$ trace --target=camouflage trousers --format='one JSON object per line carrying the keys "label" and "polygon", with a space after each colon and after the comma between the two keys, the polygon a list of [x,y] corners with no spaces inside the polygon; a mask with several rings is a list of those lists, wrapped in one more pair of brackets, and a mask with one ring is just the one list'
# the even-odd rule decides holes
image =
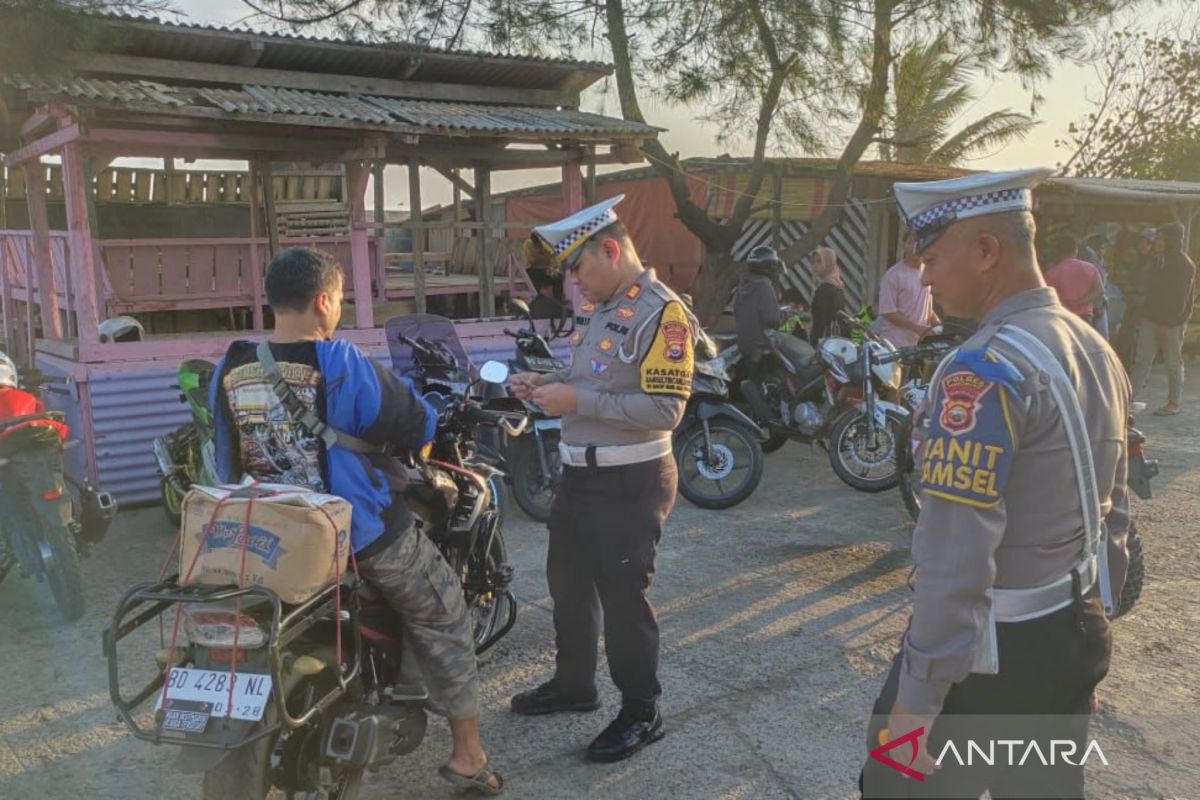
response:
{"label": "camouflage trousers", "polygon": [[460,581],[432,542],[416,528],[410,528],[383,550],[358,564],[359,576],[401,616],[404,627],[403,678],[419,677],[429,693],[428,708],[438,714],[454,720],[479,715],[479,690],[472,622],[469,617]]}

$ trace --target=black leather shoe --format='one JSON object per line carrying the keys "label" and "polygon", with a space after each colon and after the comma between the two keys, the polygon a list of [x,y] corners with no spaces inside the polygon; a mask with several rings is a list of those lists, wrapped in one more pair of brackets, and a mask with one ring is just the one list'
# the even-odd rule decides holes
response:
{"label": "black leather shoe", "polygon": [[545,683],[532,690],[515,695],[511,700],[511,710],[516,713],[529,716],[568,712],[593,712],[600,708],[600,703],[597,695],[565,695],[560,693],[549,683]]}
{"label": "black leather shoe", "polygon": [[656,709],[652,715],[634,715],[622,710],[617,717],[588,747],[587,756],[591,761],[607,763],[621,761],[635,754],[648,745],[662,739],[665,734],[662,718]]}

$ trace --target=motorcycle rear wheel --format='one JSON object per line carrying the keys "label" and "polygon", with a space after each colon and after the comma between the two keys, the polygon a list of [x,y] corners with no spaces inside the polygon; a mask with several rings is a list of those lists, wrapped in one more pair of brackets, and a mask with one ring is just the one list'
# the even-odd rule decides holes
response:
{"label": "motorcycle rear wheel", "polygon": [[[86,600],[79,557],[71,530],[63,525],[43,525],[41,533],[45,547],[43,551],[43,570],[59,610],[67,622],[72,622],[82,617],[86,610]],[[47,550],[50,557],[46,559]]]}
{"label": "motorcycle rear wheel", "polygon": [[1122,591],[1120,604],[1111,618],[1116,619],[1128,613],[1132,609],[1139,599],[1143,589],[1145,574],[1144,554],[1143,541],[1138,532],[1136,523],[1131,521],[1127,537],[1127,546],[1129,559],[1124,587]]}

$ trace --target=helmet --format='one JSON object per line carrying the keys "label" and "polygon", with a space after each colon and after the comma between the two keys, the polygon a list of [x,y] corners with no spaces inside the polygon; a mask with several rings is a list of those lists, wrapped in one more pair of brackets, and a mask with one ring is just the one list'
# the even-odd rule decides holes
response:
{"label": "helmet", "polygon": [[144,338],[145,330],[138,320],[130,316],[118,316],[103,320],[99,326],[100,341],[103,343],[116,342],[140,341]]}
{"label": "helmet", "polygon": [[784,265],[782,260],[774,249],[767,245],[760,245],[753,248],[747,256],[747,263],[749,267],[753,268],[772,270],[782,270]]}
{"label": "helmet", "polygon": [[0,352],[0,387],[18,388],[19,384],[17,367],[8,355]]}

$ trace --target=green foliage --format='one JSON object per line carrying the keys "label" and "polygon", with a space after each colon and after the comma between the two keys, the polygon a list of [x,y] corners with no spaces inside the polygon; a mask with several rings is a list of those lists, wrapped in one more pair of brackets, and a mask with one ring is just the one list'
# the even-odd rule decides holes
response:
{"label": "green foliage", "polygon": [[955,133],[950,130],[977,99],[970,82],[978,75],[979,66],[973,54],[952,52],[946,38],[942,37],[927,44],[916,42],[905,48],[894,62],[890,116],[886,126],[886,138],[880,148],[884,159],[912,163],[956,164],[969,157],[983,154],[1025,137],[1037,124],[1030,116],[1006,110],[994,112],[964,125]]}
{"label": "green foliage", "polygon": [[1085,117],[1068,128],[1066,137],[1055,144],[1072,149],[1072,156],[1060,167],[1079,176],[1200,180],[1200,18],[1191,17],[1150,32],[1134,27],[1109,31],[1096,38],[1093,51],[1104,88]]}

